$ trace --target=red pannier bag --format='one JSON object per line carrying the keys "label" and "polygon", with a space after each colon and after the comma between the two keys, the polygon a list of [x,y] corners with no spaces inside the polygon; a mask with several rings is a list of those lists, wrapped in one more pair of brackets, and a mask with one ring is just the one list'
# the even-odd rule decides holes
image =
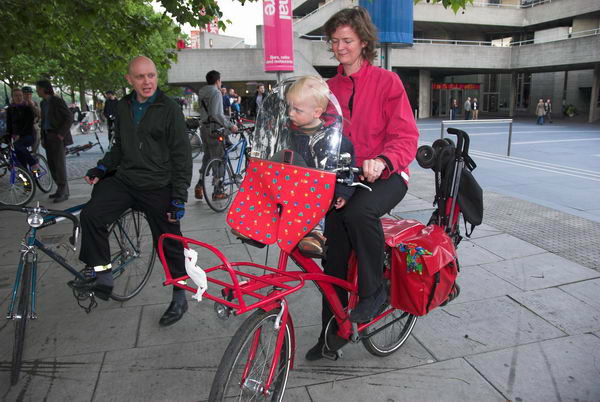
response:
{"label": "red pannier bag", "polygon": [[421,229],[418,233],[398,240],[397,244],[389,244],[392,248],[391,289],[391,306],[417,316],[423,316],[447,300],[452,289],[458,273],[458,265],[455,248],[450,238],[439,225],[430,225]]}

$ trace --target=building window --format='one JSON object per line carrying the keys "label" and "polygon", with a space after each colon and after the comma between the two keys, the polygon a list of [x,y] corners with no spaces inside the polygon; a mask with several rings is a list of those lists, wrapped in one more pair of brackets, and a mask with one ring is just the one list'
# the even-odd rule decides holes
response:
{"label": "building window", "polygon": [[528,109],[530,102],[531,80],[531,73],[519,73],[517,76],[517,103],[516,105],[517,109]]}

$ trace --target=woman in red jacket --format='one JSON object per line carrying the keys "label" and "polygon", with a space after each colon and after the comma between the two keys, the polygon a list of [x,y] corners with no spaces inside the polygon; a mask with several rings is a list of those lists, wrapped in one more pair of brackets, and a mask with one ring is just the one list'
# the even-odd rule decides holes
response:
{"label": "woman in red jacket", "polygon": [[[362,167],[364,172],[361,180],[372,188],[372,192],[359,188],[344,208],[331,210],[326,218],[325,231],[328,246],[323,264],[325,273],[342,279],[346,278],[347,264],[352,248],[357,253],[358,262],[359,303],[351,313],[350,320],[354,322],[365,322],[375,315],[388,298],[383,283],[382,272],[384,264],[384,237],[380,217],[392,210],[406,195],[409,176],[408,166],[415,157],[419,135],[403,85],[397,74],[372,65],[376,52],[377,31],[367,11],[359,6],[339,11],[328,20],[324,26],[333,54],[340,63],[336,76],[328,81],[329,87],[340,103],[344,119],[344,134],[354,145],[357,166]],[[322,316],[323,328],[318,343],[307,352],[306,359],[311,360],[321,359],[324,346],[324,329],[332,315],[328,305],[324,299]],[[347,293],[338,288],[340,299],[347,304]]]}

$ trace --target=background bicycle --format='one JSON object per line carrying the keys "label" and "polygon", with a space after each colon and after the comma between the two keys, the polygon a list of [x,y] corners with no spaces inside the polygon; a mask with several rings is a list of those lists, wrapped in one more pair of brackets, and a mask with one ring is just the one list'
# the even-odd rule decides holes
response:
{"label": "background bicycle", "polygon": [[[16,384],[21,370],[27,321],[37,319],[36,290],[38,279],[38,250],[45,254],[75,277],[83,279],[81,273],[64,258],[38,238],[38,231],[66,219],[72,220],[73,228],[72,234],[69,238],[69,246],[75,251],[78,245],[79,224],[77,215],[84,205],[79,205],[63,211],[46,209],[38,205],[37,207],[0,206],[0,211],[14,211],[26,214],[29,229],[21,243],[21,252],[14,284],[12,290],[6,318],[15,322],[15,334],[11,367],[11,383]],[[144,214],[138,211],[128,210],[108,228],[111,251],[111,263],[113,267],[114,287],[111,298],[117,301],[127,301],[139,293],[149,279],[157,253],[153,247],[150,227]],[[88,291],[80,291],[73,289],[73,293],[78,303],[86,312],[90,312],[96,305],[94,294]]]}
{"label": "background bicycle", "polygon": [[33,171],[20,165],[17,160],[15,151],[10,140],[0,144],[0,204],[9,205],[24,205],[30,202],[33,198],[35,194],[36,186],[44,193],[50,192],[54,183],[50,173],[47,161],[45,157],[38,153],[32,155],[38,162],[39,168]]}
{"label": "background bicycle", "polygon": [[187,132],[191,147],[192,151],[192,159],[195,159],[202,151],[202,142],[199,130],[200,130],[200,123],[199,119],[192,117],[186,117],[186,124]]}
{"label": "background bicycle", "polygon": [[210,208],[217,212],[222,212],[228,208],[239,188],[244,177],[248,163],[250,149],[248,145],[247,133],[252,131],[254,127],[248,127],[239,130],[237,134],[232,137],[237,137],[237,142],[229,144],[228,146],[224,128],[219,129],[220,134],[218,139],[224,148],[224,154],[222,158],[215,158],[209,161],[203,174],[203,189],[206,200]]}

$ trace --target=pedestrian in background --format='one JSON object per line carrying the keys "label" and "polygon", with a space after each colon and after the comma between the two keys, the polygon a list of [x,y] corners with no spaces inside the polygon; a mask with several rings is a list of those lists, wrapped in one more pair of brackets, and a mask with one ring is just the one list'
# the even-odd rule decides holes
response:
{"label": "pedestrian in background", "polygon": [[223,107],[223,111],[225,115],[230,116],[231,114],[231,101],[230,97],[227,92],[227,88],[223,86],[221,89]]}
{"label": "pedestrian in background", "polygon": [[459,107],[456,99],[453,99],[450,108],[450,119],[452,120],[456,120],[459,112]]}
{"label": "pedestrian in background", "polygon": [[106,99],[103,112],[107,122],[107,127],[109,143],[112,141],[113,129],[115,122],[117,114],[117,109],[118,101],[114,92],[112,91],[106,91]]}
{"label": "pedestrian in background", "polygon": [[225,197],[224,192],[216,190],[213,195],[204,194],[203,185],[203,177],[204,171],[209,161],[214,158],[220,158],[224,155],[224,150],[220,141],[218,140],[219,134],[215,134],[219,128],[224,127],[234,133],[238,131],[237,126],[229,119],[225,116],[223,107],[224,103],[223,98],[228,95],[223,93],[224,87],[221,87],[221,74],[217,71],[213,70],[206,73],[206,79],[207,85],[200,89],[198,96],[200,119],[202,123],[201,128],[201,137],[204,150],[199,180],[195,187],[195,199],[202,199],[206,196],[210,196],[215,200]]}
{"label": "pedestrian in background", "polygon": [[539,99],[538,103],[536,107],[536,112],[537,120],[536,124],[541,125],[545,124],[544,123],[544,116],[546,112],[545,109],[545,105],[543,99]]}
{"label": "pedestrian in background", "polygon": [[33,89],[29,86],[23,86],[22,90],[24,98],[24,102],[33,109],[35,117],[34,122],[34,131],[35,129],[34,138],[35,136],[34,143],[32,146],[32,153],[37,153],[40,145],[41,137],[40,126],[41,112],[39,104],[33,99]]}
{"label": "pedestrian in background", "polygon": [[13,88],[12,93],[12,102],[7,110],[6,121],[7,134],[12,137],[13,145],[17,158],[21,166],[26,169],[29,167],[33,173],[39,169],[37,160],[30,153],[28,147],[32,146],[35,140],[35,134],[34,125],[35,115],[33,109],[25,103],[23,93],[20,88]]}
{"label": "pedestrian in background", "polygon": [[552,118],[552,104],[550,99],[547,99],[547,100],[544,106],[545,106],[545,115],[548,120],[549,123],[553,123]]}
{"label": "pedestrian in background", "polygon": [[73,141],[70,130],[73,118],[71,112],[62,98],[55,96],[51,83],[47,80],[41,80],[36,82],[36,90],[38,95],[43,99],[41,103],[41,122],[42,144],[46,150],[46,154],[49,168],[53,179],[57,186],[57,191],[49,196],[56,203],[68,200],[69,196],[69,189],[67,179],[67,175],[65,153],[65,147],[73,144]]}
{"label": "pedestrian in background", "polygon": [[466,120],[470,120],[471,116],[471,99],[472,98],[468,97],[464,104],[464,119]]}
{"label": "pedestrian in background", "polygon": [[479,103],[477,99],[478,98],[474,98],[471,107],[472,107],[473,119],[474,120],[478,120],[479,108]]}
{"label": "pedestrian in background", "polygon": [[254,95],[251,101],[250,106],[250,114],[252,117],[256,117],[264,99],[265,99],[267,95],[264,84],[261,83],[257,85],[257,90]]}

